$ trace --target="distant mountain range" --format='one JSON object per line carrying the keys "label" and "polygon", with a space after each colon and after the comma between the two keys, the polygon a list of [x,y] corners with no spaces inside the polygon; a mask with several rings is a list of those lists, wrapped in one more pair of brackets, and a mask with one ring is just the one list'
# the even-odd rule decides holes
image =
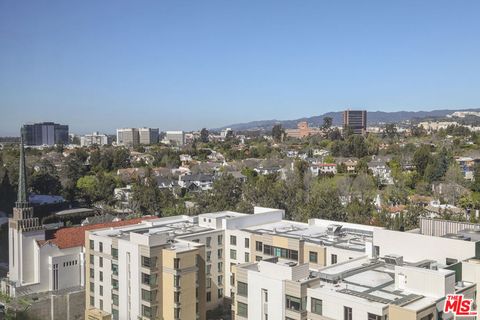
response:
{"label": "distant mountain range", "polygon": [[[307,121],[310,126],[315,127],[322,126],[324,117],[333,117],[333,125],[341,125],[343,121],[343,115],[342,110],[338,112],[329,112],[321,115],[290,120],[264,120],[233,124],[218,128],[213,130],[220,130],[226,128],[231,128],[236,131],[257,130],[270,130],[276,124],[280,124],[285,128],[296,128],[299,121]],[[416,120],[432,118],[443,118],[447,115],[459,111],[480,111],[480,107],[476,109],[450,109],[426,111],[398,111],[394,112],[372,111],[368,111],[367,118],[368,125],[375,125],[385,123],[396,123],[409,120]]]}

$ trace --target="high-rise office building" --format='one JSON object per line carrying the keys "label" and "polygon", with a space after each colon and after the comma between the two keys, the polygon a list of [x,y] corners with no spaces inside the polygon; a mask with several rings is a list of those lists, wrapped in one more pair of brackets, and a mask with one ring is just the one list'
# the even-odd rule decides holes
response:
{"label": "high-rise office building", "polygon": [[158,143],[159,129],[147,128],[123,128],[121,129],[117,129],[117,145],[121,145],[130,147],[134,147],[140,145],[140,144],[145,145],[153,144]]}
{"label": "high-rise office building", "polygon": [[44,123],[26,124],[23,127],[25,144],[31,146],[36,146],[45,145],[52,146],[58,144],[69,144],[69,129],[68,125],[63,125],[51,122],[42,122]]}
{"label": "high-rise office building", "polygon": [[138,146],[140,142],[139,133],[138,129],[136,128],[123,128],[121,129],[117,129],[117,139],[116,144],[125,146],[130,147]]}
{"label": "high-rise office building", "polygon": [[177,146],[183,146],[185,143],[185,133],[182,131],[167,131],[165,135],[165,136],[164,140]]}
{"label": "high-rise office building", "polygon": [[365,110],[345,110],[343,113],[343,123],[344,129],[350,128],[354,134],[364,134],[366,133],[367,121],[367,111]]}
{"label": "high-rise office building", "polygon": [[156,129],[152,128],[140,128],[138,129],[139,133],[139,140],[140,144],[147,145],[154,144],[158,143],[159,135],[159,130],[157,127]]}

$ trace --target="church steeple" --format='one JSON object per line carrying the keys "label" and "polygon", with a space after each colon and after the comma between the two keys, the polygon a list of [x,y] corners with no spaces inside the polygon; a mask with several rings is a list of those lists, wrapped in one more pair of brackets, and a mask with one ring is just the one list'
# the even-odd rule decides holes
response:
{"label": "church steeple", "polygon": [[27,198],[27,194],[26,169],[25,157],[24,148],[24,131],[22,127],[21,131],[20,144],[20,150],[19,171],[18,192],[16,206],[18,208],[23,208],[28,206],[29,202]]}
{"label": "church steeple", "polygon": [[42,229],[42,228],[37,217],[34,217],[33,207],[29,203],[27,191],[26,170],[26,165],[24,147],[24,130],[21,131],[20,152],[19,169],[18,192],[16,204],[13,210],[13,216],[10,220],[10,227],[23,232],[34,231]]}

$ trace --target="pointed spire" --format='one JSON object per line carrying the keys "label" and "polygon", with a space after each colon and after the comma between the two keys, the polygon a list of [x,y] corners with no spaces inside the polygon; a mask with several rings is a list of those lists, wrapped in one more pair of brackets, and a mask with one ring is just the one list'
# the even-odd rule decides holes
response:
{"label": "pointed spire", "polygon": [[20,146],[20,157],[19,170],[18,193],[16,206],[19,207],[24,207],[28,205],[27,194],[26,187],[27,189],[26,176],[26,167],[24,149],[24,131],[22,127],[21,131]]}

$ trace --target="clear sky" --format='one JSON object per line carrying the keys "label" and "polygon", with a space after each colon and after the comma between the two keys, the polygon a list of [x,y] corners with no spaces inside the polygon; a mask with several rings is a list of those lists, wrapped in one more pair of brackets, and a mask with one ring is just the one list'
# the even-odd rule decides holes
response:
{"label": "clear sky", "polygon": [[480,1],[425,0],[403,1],[243,0],[151,0],[91,0],[72,1],[58,0],[0,0],[0,135],[16,134],[24,122],[51,121],[69,124],[73,132],[82,133],[94,130],[113,133],[116,127],[151,126],[164,130],[215,127],[244,121],[270,119],[291,119],[341,110],[347,107],[388,111],[480,107]]}

